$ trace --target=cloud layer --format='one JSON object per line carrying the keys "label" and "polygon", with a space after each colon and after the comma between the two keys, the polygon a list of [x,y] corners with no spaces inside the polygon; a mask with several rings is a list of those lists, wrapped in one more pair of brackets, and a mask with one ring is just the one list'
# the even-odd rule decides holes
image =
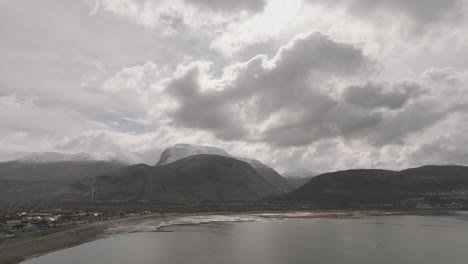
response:
{"label": "cloud layer", "polygon": [[153,164],[165,147],[181,142],[222,147],[235,155],[255,157],[281,170],[305,167],[318,171],[360,167],[369,167],[371,163],[383,168],[395,168],[432,163],[448,163],[467,164],[468,100],[468,62],[463,58],[468,52],[467,21],[464,15],[468,7],[467,0],[429,1],[352,0],[348,1],[302,0],[285,1],[277,0],[234,1],[202,0],[151,1],[141,0],[86,0],[70,2],[44,1],[32,3],[20,0],[0,3],[0,32],[4,38],[0,45],[0,157],[16,151],[53,150],[68,152],[111,152],[126,153],[136,161]]}
{"label": "cloud layer", "polygon": [[464,2],[463,0],[448,0],[444,1],[436,0],[413,0],[409,1],[401,0],[348,0],[344,1],[314,0],[309,1],[314,4],[319,4],[343,6],[351,13],[358,16],[390,16],[401,15],[414,22],[421,25],[431,24],[441,22],[453,22],[462,18],[463,14],[462,10]]}

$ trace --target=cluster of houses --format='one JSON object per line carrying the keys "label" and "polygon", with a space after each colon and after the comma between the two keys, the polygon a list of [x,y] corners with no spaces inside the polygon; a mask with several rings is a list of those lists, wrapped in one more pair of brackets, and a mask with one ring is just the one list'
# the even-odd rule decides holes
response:
{"label": "cluster of houses", "polygon": [[[426,196],[426,197],[416,198],[412,198],[403,200],[401,203],[402,206],[410,208],[423,209],[445,209],[458,210],[463,209],[463,205],[458,202],[455,201],[439,202],[430,201],[427,197],[433,197],[435,196]],[[443,201],[443,196],[442,198],[438,196],[436,197],[441,198],[441,201]]]}
{"label": "cluster of houses", "polygon": [[45,230],[53,228],[58,228],[85,224],[100,221],[116,219],[128,216],[128,214],[120,212],[118,213],[105,214],[101,212],[87,212],[77,211],[79,212],[59,213],[55,213],[43,212],[39,213],[35,212],[31,213],[23,212],[10,215],[0,215],[0,239],[3,239],[13,237],[19,232],[23,232],[37,230]]}
{"label": "cluster of houses", "polygon": [[424,197],[430,197],[428,198],[437,197],[442,200],[463,200],[467,201],[468,199],[468,191],[462,190],[452,190],[454,191],[438,192],[428,192],[423,194]]}

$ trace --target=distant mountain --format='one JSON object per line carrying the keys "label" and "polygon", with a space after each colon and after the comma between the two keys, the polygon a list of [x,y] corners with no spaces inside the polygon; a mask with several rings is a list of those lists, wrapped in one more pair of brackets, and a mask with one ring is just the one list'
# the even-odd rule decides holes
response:
{"label": "distant mountain", "polygon": [[360,206],[368,204],[379,205],[408,206],[442,206],[462,204],[468,205],[468,167],[460,166],[427,166],[423,167],[404,170],[399,172],[386,170],[350,170],[323,174],[313,178],[303,186],[281,197],[282,200],[309,202],[325,205],[343,206]]}
{"label": "distant mountain", "polygon": [[5,162],[0,162],[0,201],[37,200],[48,199],[53,193],[60,193],[62,189],[67,187],[78,180],[93,177],[119,169],[129,165],[129,164],[101,155],[95,156],[83,153],[75,154],[67,154],[52,152],[43,152],[39,153],[24,153],[18,156],[16,160]]}
{"label": "distant mountain", "polygon": [[277,172],[272,168],[255,159],[243,158],[235,157],[231,155],[222,149],[214,147],[204,146],[185,144],[177,144],[173,146],[166,149],[161,155],[160,159],[156,165],[166,165],[184,158],[196,155],[204,154],[215,155],[234,158],[248,163],[264,178],[269,182],[274,185],[277,189],[283,192],[290,192],[294,187]]}
{"label": "distant mountain", "polygon": [[297,170],[287,171],[287,172],[283,174],[283,177],[296,189],[302,186],[314,177],[318,175],[318,173],[312,171],[307,169],[295,169]]}
{"label": "distant mountain", "polygon": [[72,154],[56,152],[18,152],[16,153],[12,153],[2,159],[4,163],[5,162],[14,161],[22,163],[52,163],[56,162],[77,161],[103,161],[116,163],[129,164],[134,163],[134,159],[130,154],[116,153],[108,153],[110,152],[102,153],[78,153]]}
{"label": "distant mountain", "polygon": [[215,201],[253,201],[281,194],[278,190],[254,170],[248,163],[224,156],[200,154],[194,156],[190,156],[165,165],[150,166],[141,164],[128,167],[103,175],[74,184],[71,191],[74,199],[90,199],[92,184],[96,191],[96,196],[101,200],[146,200],[176,202]]}
{"label": "distant mountain", "polygon": [[203,154],[216,155],[228,157],[231,157],[231,155],[222,149],[214,147],[204,146],[185,144],[177,144],[164,150],[159,160],[155,166],[161,165],[165,165],[191,156]]}

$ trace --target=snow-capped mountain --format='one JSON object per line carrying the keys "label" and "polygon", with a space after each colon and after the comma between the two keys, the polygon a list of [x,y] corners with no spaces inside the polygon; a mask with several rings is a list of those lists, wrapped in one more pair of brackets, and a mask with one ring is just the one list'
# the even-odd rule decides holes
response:
{"label": "snow-capped mountain", "polygon": [[76,161],[82,161],[93,160],[93,158],[88,154],[84,153],[70,154],[54,152],[35,152],[33,153],[27,154],[19,158],[17,161],[24,163],[50,163],[55,162]]}
{"label": "snow-capped mountain", "polygon": [[248,158],[237,157],[233,156],[224,150],[216,147],[195,145],[185,144],[177,144],[173,146],[166,149],[161,155],[161,157],[157,163],[156,166],[169,164],[181,159],[196,155],[207,154],[212,155],[216,155],[234,158],[244,161],[248,163],[262,176],[269,182],[273,185],[280,190],[284,192],[288,192],[293,189],[291,185],[278,173],[272,168],[268,166],[257,160]]}
{"label": "snow-capped mountain", "polygon": [[74,183],[81,180],[94,177],[120,169],[129,165],[128,160],[124,159],[118,155],[104,153],[96,154],[88,154],[84,153],[70,154],[54,152],[44,152],[24,153],[18,153],[10,154],[4,162],[0,162],[0,200],[10,201],[29,200],[36,200],[49,199],[54,193],[61,192],[67,192],[67,188]]}
{"label": "snow-capped mountain", "polygon": [[145,164],[138,164],[98,176],[91,180],[85,179],[71,187],[73,195],[79,199],[89,199],[89,191],[94,185],[99,191],[99,197],[103,200],[139,200],[143,199],[154,201],[177,202],[215,201],[224,202],[255,201],[280,195],[281,191],[265,180],[247,163],[234,158],[215,155],[194,155],[173,163],[160,166],[149,166]]}
{"label": "snow-capped mountain", "polygon": [[300,187],[306,183],[311,179],[320,174],[311,170],[303,168],[299,168],[301,169],[297,169],[289,171],[283,174],[283,177],[292,185],[296,188]]}
{"label": "snow-capped mountain", "polygon": [[269,167],[259,161],[254,159],[235,157],[230,154],[224,150],[220,148],[210,146],[206,146],[185,144],[177,144],[168,148],[162,153],[160,158],[156,165],[165,165],[176,161],[185,158],[196,155],[207,154],[212,155],[216,155],[228,157],[232,157],[237,159],[242,160],[248,163],[254,168],[258,168]]}
{"label": "snow-capped mountain", "polygon": [[202,146],[186,144],[177,144],[169,148],[168,148],[162,153],[160,158],[156,165],[165,165],[190,156],[205,154],[216,155],[228,157],[233,157],[229,153],[219,148],[206,146]]}
{"label": "snow-capped mountain", "polygon": [[125,164],[130,164],[134,163],[133,159],[134,159],[131,155],[127,155],[118,153],[82,153],[84,152],[74,154],[55,152],[20,152],[11,154],[3,159],[4,162],[15,161],[21,163],[29,163],[34,164],[45,163],[68,162],[75,162],[98,161],[113,162]]}

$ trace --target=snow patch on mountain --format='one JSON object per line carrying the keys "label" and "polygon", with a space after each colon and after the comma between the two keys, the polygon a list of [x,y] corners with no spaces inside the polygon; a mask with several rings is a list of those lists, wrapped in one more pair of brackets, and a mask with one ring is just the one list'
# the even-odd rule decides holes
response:
{"label": "snow patch on mountain", "polygon": [[283,192],[288,192],[294,188],[279,174],[272,168],[255,159],[245,158],[233,156],[227,152],[222,149],[214,147],[204,146],[185,144],[177,144],[173,146],[166,149],[161,155],[161,157],[157,163],[156,166],[169,164],[178,160],[192,156],[201,154],[216,155],[234,158],[248,163],[266,180],[276,187],[279,190]]}
{"label": "snow patch on mountain", "polygon": [[74,161],[78,162],[97,161],[103,161],[120,163],[127,164],[132,164],[134,159],[131,155],[129,155],[118,153],[112,153],[108,152],[104,153],[83,153],[83,152],[71,154],[67,153],[53,152],[18,152],[3,158],[4,162],[12,161],[16,161],[22,163],[44,163],[67,162]]}
{"label": "snow patch on mountain", "polygon": [[179,160],[185,158],[196,155],[206,154],[211,155],[216,155],[234,158],[244,161],[248,163],[255,168],[262,168],[269,167],[255,159],[243,158],[233,156],[224,150],[216,147],[196,145],[184,144],[177,144],[173,146],[166,149],[161,155],[160,159],[156,165],[165,165]]}
{"label": "snow patch on mountain", "polygon": [[230,154],[220,148],[204,146],[185,144],[177,144],[173,146],[166,149],[161,155],[161,157],[156,165],[164,165],[169,164],[174,162],[191,156],[204,154],[224,156],[227,157],[232,157]]}

